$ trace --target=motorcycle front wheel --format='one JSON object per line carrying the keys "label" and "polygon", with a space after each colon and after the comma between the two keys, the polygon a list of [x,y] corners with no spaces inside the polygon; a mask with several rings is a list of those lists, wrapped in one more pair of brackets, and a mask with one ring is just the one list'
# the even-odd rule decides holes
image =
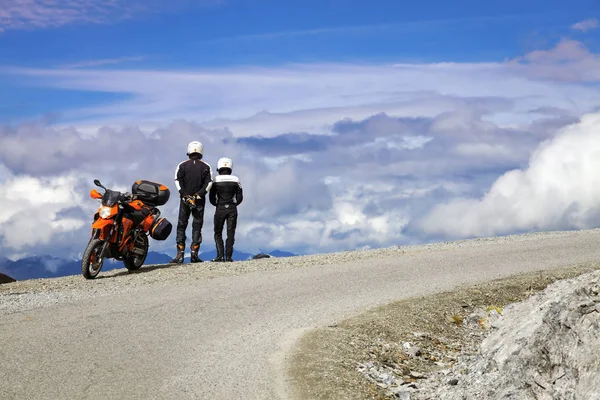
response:
{"label": "motorcycle front wheel", "polygon": [[102,267],[104,260],[105,259],[100,257],[100,256],[104,243],[101,239],[92,239],[89,243],[83,255],[82,262],[82,275],[87,279],[94,279],[99,273]]}

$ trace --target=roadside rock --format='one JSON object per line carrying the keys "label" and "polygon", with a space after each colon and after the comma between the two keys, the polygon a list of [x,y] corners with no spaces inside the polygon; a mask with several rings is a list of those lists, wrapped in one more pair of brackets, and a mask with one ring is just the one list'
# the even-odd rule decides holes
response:
{"label": "roadside rock", "polygon": [[15,282],[17,281],[13,278],[9,276],[2,273],[0,273],[0,284],[2,284]]}
{"label": "roadside rock", "polygon": [[504,309],[501,316],[494,315],[489,334],[482,342],[479,354],[461,356],[448,375],[444,375],[440,372],[433,374],[419,393],[419,398],[468,399],[588,399],[600,397],[600,271],[595,271],[575,278],[556,282],[524,302],[511,304]]}

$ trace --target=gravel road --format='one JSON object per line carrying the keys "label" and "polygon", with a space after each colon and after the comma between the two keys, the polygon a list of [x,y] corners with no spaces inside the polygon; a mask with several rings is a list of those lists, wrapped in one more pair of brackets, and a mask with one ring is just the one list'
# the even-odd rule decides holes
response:
{"label": "gravel road", "polygon": [[600,261],[600,230],[514,236],[429,245],[301,257],[218,264],[205,263],[166,267],[145,267],[134,275],[112,270],[101,274],[101,279],[86,281],[80,276],[0,284],[0,399],[229,399],[236,398],[259,399],[290,398],[292,394],[285,376],[286,352],[301,333],[310,328],[326,325],[394,300],[451,289],[461,284],[480,282],[517,273]]}

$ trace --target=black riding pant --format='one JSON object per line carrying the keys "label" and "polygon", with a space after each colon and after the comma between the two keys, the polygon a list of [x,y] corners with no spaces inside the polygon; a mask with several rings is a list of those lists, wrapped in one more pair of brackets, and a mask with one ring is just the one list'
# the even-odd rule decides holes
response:
{"label": "black riding pant", "polygon": [[186,230],[189,222],[190,214],[193,218],[192,227],[192,241],[191,246],[192,250],[198,250],[202,240],[202,236],[201,232],[204,220],[204,204],[198,202],[195,208],[191,208],[187,203],[182,200],[181,199],[179,209],[179,214],[177,228],[177,234],[176,241],[178,245],[185,246],[186,238]]}
{"label": "black riding pant", "polygon": [[[217,257],[224,257],[228,259],[232,258],[235,239],[235,233],[237,222],[238,213],[237,212],[237,207],[229,205],[229,208],[222,207],[218,207],[215,212],[214,219],[214,235],[217,251]],[[222,233],[225,223],[227,224],[227,238],[225,246],[224,245]]]}

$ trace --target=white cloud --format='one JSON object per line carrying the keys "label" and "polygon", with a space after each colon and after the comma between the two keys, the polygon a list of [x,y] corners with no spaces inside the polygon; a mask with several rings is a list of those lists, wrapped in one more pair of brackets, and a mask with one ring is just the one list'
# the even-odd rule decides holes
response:
{"label": "white cloud", "polygon": [[63,262],[62,260],[57,258],[58,259],[42,259],[41,261],[44,266],[45,269],[53,273],[57,273],[59,269],[63,266]]}
{"label": "white cloud", "polygon": [[[60,88],[122,93],[133,96],[121,103],[71,111],[70,117],[84,119],[87,126],[28,124],[0,129],[0,184],[3,193],[15,187],[16,176],[29,179],[27,187],[52,187],[64,195],[58,203],[31,203],[35,212],[25,212],[27,201],[8,208],[11,237],[2,236],[0,250],[14,254],[43,253],[72,256],[84,249],[96,203],[87,196],[94,177],[111,187],[129,188],[136,179],[152,179],[173,187],[173,169],[185,156],[185,147],[190,140],[201,140],[205,145],[207,162],[214,164],[223,154],[233,158],[246,195],[240,214],[236,248],[249,251],[278,248],[295,251],[329,251],[413,242],[446,235],[467,236],[541,227],[586,226],[593,223],[596,214],[587,206],[597,200],[585,180],[594,180],[587,169],[573,176],[539,162],[548,144],[533,155],[541,141],[553,138],[557,130],[596,108],[600,101],[598,89],[589,84],[597,56],[576,42],[561,42],[555,49],[527,54],[523,59],[507,63],[395,65],[288,65],[283,67],[193,71],[42,70],[8,70],[12,75],[25,76],[33,83]],[[556,142],[573,153],[595,149],[585,135],[572,135],[573,144]],[[212,237],[212,206],[207,207],[201,251],[214,248]],[[172,199],[162,213],[175,224],[177,216],[177,199],[174,190]],[[482,201],[478,200],[504,172],[524,167],[531,157],[531,172],[513,172],[500,179]],[[173,250],[174,236],[167,242],[152,242],[153,250]],[[568,193],[562,192],[554,179],[571,180]],[[48,241],[49,228],[61,237],[59,243]],[[31,157],[32,149],[43,149],[44,157]],[[27,236],[40,222],[45,228]],[[547,196],[561,205],[552,209]],[[570,153],[552,152],[553,158]]]}
{"label": "white cloud", "polygon": [[562,41],[553,49],[533,52],[506,63],[364,64],[295,64],[272,67],[234,67],[215,69],[175,71],[88,69],[42,69],[4,68],[4,73],[28,79],[29,84],[55,88],[121,94],[125,99],[90,107],[63,111],[63,121],[98,126],[143,123],[158,126],[175,119],[195,120],[210,128],[228,127],[235,136],[271,135],[292,129],[328,133],[328,125],[346,117],[360,119],[383,111],[391,115],[435,115],[466,97],[487,98],[500,103],[523,121],[534,119],[528,110],[546,107],[557,107],[582,113],[590,110],[599,102],[597,89],[579,83],[598,80],[600,68],[597,56],[576,41]]}
{"label": "white cloud", "polygon": [[340,34],[361,34],[377,32],[386,32],[391,35],[394,34],[405,34],[409,32],[414,34],[417,30],[427,30],[440,27],[444,25],[453,26],[457,24],[465,25],[471,23],[479,24],[483,22],[491,22],[503,20],[507,21],[509,20],[526,19],[529,15],[524,14],[520,15],[507,15],[479,16],[456,18],[414,20],[395,23],[363,25],[351,25],[335,27],[328,27],[309,29],[280,31],[230,36],[206,40],[205,43],[219,43],[237,41],[246,41],[269,40],[292,37],[333,35]]}
{"label": "white cloud", "polygon": [[495,158],[500,156],[505,157],[510,157],[513,151],[513,150],[503,145],[497,145],[485,143],[466,143],[456,145],[455,152],[464,156],[478,156],[491,157]]}
{"label": "white cloud", "polygon": [[82,61],[74,63],[66,64],[59,66],[62,68],[68,69],[90,67],[94,67],[108,65],[120,64],[128,62],[134,62],[141,61],[146,58],[142,56],[132,56],[130,57],[125,57],[106,59],[102,59]]}
{"label": "white cloud", "polygon": [[304,154],[300,154],[296,155],[277,156],[273,157],[265,157],[260,160],[271,168],[278,168],[287,163],[293,160],[301,161],[309,164],[312,160],[310,157]]}
{"label": "white cloud", "polygon": [[[378,114],[364,120],[341,120],[331,126],[331,133],[326,135],[299,134],[260,138],[254,137],[236,138],[228,131],[210,130],[192,122],[178,121],[150,133],[143,133],[133,127],[116,130],[105,127],[91,137],[72,128],[61,129],[31,124],[0,132],[0,157],[4,162],[5,179],[0,200],[4,211],[0,249],[11,254],[46,254],[75,257],[85,248],[96,202],[88,196],[94,178],[99,178],[105,185],[122,190],[129,189],[136,179],[149,179],[166,184],[172,189],[172,200],[162,209],[163,215],[176,224],[178,199],[173,184],[174,167],[185,157],[185,145],[192,140],[201,140],[205,146],[205,159],[213,165],[223,154],[233,158],[244,188],[245,199],[241,209],[236,242],[239,249],[250,251],[273,248],[306,252],[329,251],[389,245],[416,240],[404,232],[414,219],[442,201],[458,196],[476,196],[502,172],[524,163],[542,138],[552,136],[552,125],[543,136],[523,130],[504,129],[483,118],[497,108],[493,102],[487,112],[482,109],[482,102],[463,100],[435,117],[401,118]],[[203,251],[214,248],[211,231],[213,207],[208,206],[205,216]],[[167,242],[152,242],[152,250],[173,250],[174,236]],[[44,157],[31,157],[30,148],[44,148]]]}
{"label": "white cloud", "polygon": [[[562,39],[555,47],[549,50],[537,50],[529,53],[522,57],[518,57],[510,61],[508,65],[513,67],[522,74],[527,77],[548,79],[565,82],[600,82],[600,58],[597,54],[590,52],[588,48],[582,43],[578,41],[569,39]],[[594,97],[595,101],[599,100],[597,93]],[[565,97],[568,96],[565,92]]]}
{"label": "white cloud", "polygon": [[453,199],[449,203],[438,205],[418,224],[425,233],[448,236],[453,238],[505,234],[521,231],[558,229],[578,229],[596,227],[600,224],[600,126],[600,113],[585,115],[580,123],[564,127],[556,137],[542,143],[531,156],[527,168],[511,170],[500,177],[482,198]]}
{"label": "white cloud", "polygon": [[595,18],[589,18],[591,19],[586,19],[578,22],[572,25],[571,27],[572,29],[581,31],[586,32],[590,30],[598,28],[600,25],[599,21]]}
{"label": "white cloud", "polygon": [[221,0],[205,0],[193,2],[186,0],[147,0],[143,1],[137,0],[0,0],[0,32],[7,30],[51,28],[80,23],[93,24],[105,24],[146,15],[150,13],[176,10],[195,5],[207,5],[220,4]]}
{"label": "white cloud", "polygon": [[0,235],[3,249],[15,252],[34,249],[38,246],[52,246],[55,242],[59,248],[59,242],[64,242],[65,238],[64,234],[81,228],[86,223],[82,219],[59,215],[63,210],[75,207],[83,206],[83,195],[75,190],[77,179],[72,175],[68,175],[46,178],[37,178],[29,176],[17,175],[11,177],[4,182],[0,184]]}
{"label": "white cloud", "polygon": [[[411,201],[428,205],[440,190],[446,193],[470,193],[472,185],[448,181],[448,175],[469,173],[483,162],[475,157],[466,158],[449,150],[462,143],[477,143],[481,140],[511,144],[514,151],[511,157],[485,155],[485,162],[513,165],[517,155],[536,143],[527,135],[520,139],[488,122],[477,122],[481,114],[464,113],[461,102],[457,110],[461,117],[453,117],[447,112],[433,118],[394,118],[381,114],[359,121],[345,119],[332,126],[333,134],[237,139],[228,131],[208,130],[197,124],[179,121],[147,134],[133,128],[113,129],[103,128],[93,136],[80,134],[75,128],[61,129],[32,124],[0,131],[0,156],[9,175],[4,183],[2,204],[6,212],[2,225],[10,235],[3,236],[0,247],[12,254],[43,253],[74,257],[83,250],[89,234],[89,226],[97,203],[88,196],[94,178],[99,178],[106,186],[127,190],[136,179],[152,179],[173,187],[174,168],[185,156],[185,145],[192,140],[201,140],[205,144],[206,160],[213,165],[219,157],[226,155],[233,158],[246,195],[241,209],[237,242],[241,249],[280,248],[309,252],[392,244],[408,239],[401,232],[411,218]],[[203,250],[212,248],[212,206],[206,211]],[[163,214],[175,224],[177,216],[177,194],[173,191],[173,198],[163,210]],[[165,243],[153,242],[153,250],[172,250],[172,240]],[[487,127],[484,139],[475,135],[481,123]],[[30,157],[32,148],[43,149],[44,157]],[[52,230],[63,239],[60,245],[49,236]],[[41,192],[43,200],[33,200],[35,192]],[[455,124],[441,123],[452,119]],[[472,129],[456,128],[465,125]],[[37,228],[34,236],[28,233]]]}
{"label": "white cloud", "polygon": [[6,0],[0,0],[0,30],[56,27],[74,23],[105,23],[119,16],[128,17],[128,9],[123,1],[118,0]]}

